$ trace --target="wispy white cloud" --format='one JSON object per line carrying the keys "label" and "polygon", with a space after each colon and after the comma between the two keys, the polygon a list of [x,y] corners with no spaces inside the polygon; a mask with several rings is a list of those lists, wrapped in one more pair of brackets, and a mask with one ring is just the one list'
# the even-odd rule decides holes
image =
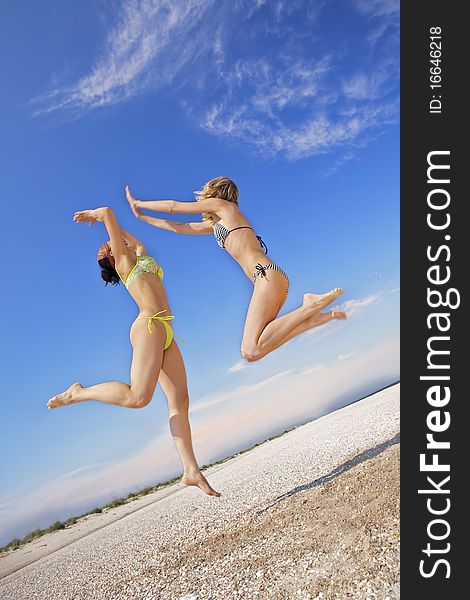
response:
{"label": "wispy white cloud", "polygon": [[337,358],[338,358],[339,361],[343,361],[347,360],[351,358],[355,355],[357,354],[357,350],[354,350],[345,354],[339,354]]}
{"label": "wispy white cloud", "polygon": [[326,169],[322,170],[322,176],[326,178],[331,176],[338,172],[343,165],[355,159],[355,156],[353,152],[348,151],[337,159],[335,161],[331,166]]}
{"label": "wispy white cloud", "polygon": [[274,124],[269,122],[269,114],[265,111],[262,116],[256,116],[247,104],[228,109],[222,104],[215,105],[210,108],[201,124],[210,133],[249,143],[254,146],[265,156],[281,154],[290,160],[295,160],[317,154],[325,153],[346,145],[356,145],[364,142],[363,136],[381,125],[395,123],[398,113],[398,102],[392,102],[381,106],[356,108],[348,115],[337,115],[334,119],[325,112],[318,112],[306,119],[301,124],[294,126],[287,126],[280,123]]}
{"label": "wispy white cloud", "polygon": [[369,295],[362,298],[354,299],[347,300],[338,305],[335,310],[343,311],[347,313],[349,318],[353,315],[379,303],[382,299],[384,295],[384,291],[380,291]]}
{"label": "wispy white cloud", "polygon": [[309,330],[287,343],[292,343],[299,342],[302,337],[309,338],[314,338],[317,342],[336,333],[339,328],[347,327],[350,319],[354,318],[363,312],[380,303],[384,296],[384,292],[380,291],[361,298],[347,300],[328,308],[332,310],[346,312],[347,316],[347,320],[334,320],[323,326]]}
{"label": "wispy white cloud", "polygon": [[258,382],[252,384],[240,386],[227,392],[218,393],[204,398],[192,404],[190,410],[191,414],[210,408],[227,401],[236,399],[238,400],[243,396],[251,395],[282,379],[291,374],[292,370],[285,370]]}
{"label": "wispy white cloud", "polygon": [[253,16],[258,10],[264,7],[269,9],[273,13],[275,20],[279,21],[284,17],[290,15],[301,7],[303,3],[302,0],[238,0],[237,4],[242,12],[249,18]]}
{"label": "wispy white cloud", "polygon": [[226,369],[227,372],[232,373],[238,372],[246,368],[249,364],[247,361],[241,360],[240,360],[232,366]]}
{"label": "wispy white cloud", "polygon": [[358,12],[362,14],[371,21],[372,25],[367,38],[372,47],[376,47],[380,41],[384,39],[387,33],[391,44],[398,44],[400,4],[399,0],[353,0],[353,4]]}
{"label": "wispy white cloud", "polygon": [[340,85],[334,72],[338,67],[338,55],[320,53],[313,59],[294,57],[289,53],[281,53],[274,59],[246,59],[235,64],[222,65],[217,79],[224,80],[224,90],[221,85],[218,98],[203,109],[193,103],[187,112],[203,128],[212,134],[253,146],[264,156],[282,155],[291,161],[345,147],[353,148],[368,142],[371,134],[379,132],[383,127],[397,122],[399,106],[396,90],[398,78],[397,57],[386,57],[376,66],[367,65],[369,70],[357,70],[341,80]]}
{"label": "wispy white cloud", "polygon": [[67,479],[74,478],[85,473],[89,473],[91,471],[96,470],[104,466],[112,464],[110,462],[103,462],[90,465],[86,465],[60,475],[56,479],[56,481],[64,480]]}
{"label": "wispy white cloud", "polygon": [[355,73],[348,79],[344,81],[342,85],[345,95],[350,98],[362,100],[375,99],[384,95],[382,89],[384,85],[389,83],[389,75],[384,68],[371,73],[359,72]]}
{"label": "wispy white cloud", "polygon": [[[171,86],[186,116],[209,134],[250,146],[264,156],[282,155],[291,161],[345,147],[350,149],[367,142],[371,134],[396,121],[398,116],[398,93],[393,93],[397,84],[397,51],[384,50],[382,56],[362,60],[351,70],[351,63],[343,51],[323,48],[321,18],[325,2],[241,0],[231,3],[218,3],[213,0],[124,0],[104,42],[102,51],[89,72],[72,84],[54,88],[36,99],[38,115],[59,110],[75,117],[89,110],[118,104],[154,89]],[[388,24],[396,21],[398,3],[384,0],[356,0],[354,6],[377,34],[377,28],[382,27],[381,36],[386,36]],[[252,44],[246,53],[248,43],[261,38],[265,44]],[[343,67],[348,76],[339,76]]]}
{"label": "wispy white cloud", "polygon": [[399,14],[400,6],[399,0],[354,0],[353,5],[362,13],[370,17],[375,18],[385,17],[390,18],[398,18]]}
{"label": "wispy white cloud", "polygon": [[194,57],[194,46],[183,43],[182,36],[186,39],[211,7],[212,0],[182,0],[175,2],[167,0],[125,0],[115,24],[108,33],[102,54],[96,61],[89,74],[82,77],[74,84],[54,89],[34,100],[40,105],[35,114],[67,109],[73,112],[77,112],[115,104],[129,99],[147,90],[149,86],[159,83],[171,83],[183,66]]}
{"label": "wispy white cloud", "polygon": [[317,363],[303,369],[300,371],[300,375],[310,375],[314,373],[317,373],[324,370],[327,366],[323,363]]}

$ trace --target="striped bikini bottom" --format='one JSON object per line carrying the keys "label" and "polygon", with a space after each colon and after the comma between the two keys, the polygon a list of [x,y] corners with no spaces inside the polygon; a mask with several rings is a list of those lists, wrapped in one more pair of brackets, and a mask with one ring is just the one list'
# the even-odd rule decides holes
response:
{"label": "striped bikini bottom", "polygon": [[273,270],[278,272],[286,279],[287,283],[287,289],[289,289],[289,279],[286,273],[281,267],[276,264],[272,263],[265,265],[258,263],[255,267],[256,270],[253,274],[253,283],[255,284],[258,277],[264,278],[268,280],[267,273],[268,270]]}

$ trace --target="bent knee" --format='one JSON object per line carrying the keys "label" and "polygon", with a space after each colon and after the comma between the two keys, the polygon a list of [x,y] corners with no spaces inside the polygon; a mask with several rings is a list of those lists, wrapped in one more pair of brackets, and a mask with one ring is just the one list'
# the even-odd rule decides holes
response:
{"label": "bent knee", "polygon": [[131,390],[129,397],[128,406],[131,408],[143,408],[149,404],[152,398],[152,394],[144,392],[132,392]]}
{"label": "bent knee", "polygon": [[259,348],[255,346],[256,347],[246,347],[242,346],[241,350],[241,354],[242,358],[248,362],[254,362],[262,358],[263,354]]}

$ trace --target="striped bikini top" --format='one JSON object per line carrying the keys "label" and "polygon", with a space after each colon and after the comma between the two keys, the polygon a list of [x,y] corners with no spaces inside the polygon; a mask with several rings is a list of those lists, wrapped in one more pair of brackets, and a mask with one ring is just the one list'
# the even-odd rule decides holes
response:
{"label": "striped bikini top", "polygon": [[[236,227],[230,230],[229,230],[224,226],[217,222],[214,226],[214,236],[219,246],[223,249],[225,249],[225,242],[229,234],[236,230],[245,229],[249,229],[254,232],[253,228],[249,226],[244,226]],[[267,255],[268,250],[266,245],[260,236],[255,234],[261,246]]]}
{"label": "striped bikini top", "polygon": [[163,270],[161,266],[157,264],[154,258],[150,256],[137,256],[136,263],[127,276],[125,281],[119,273],[118,274],[121,279],[126,287],[127,289],[131,282],[139,276],[145,273],[151,273],[157,276],[163,281]]}

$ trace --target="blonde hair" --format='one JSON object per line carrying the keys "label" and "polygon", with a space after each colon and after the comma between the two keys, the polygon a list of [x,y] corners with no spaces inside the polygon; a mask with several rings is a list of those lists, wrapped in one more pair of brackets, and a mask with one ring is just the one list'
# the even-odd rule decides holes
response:
{"label": "blonde hair", "polygon": [[[220,198],[236,204],[238,207],[238,197],[239,193],[237,185],[230,179],[224,176],[219,176],[209,181],[199,190],[194,192],[196,196],[197,201],[203,200],[209,198]],[[202,213],[203,220],[213,221],[211,213]]]}

